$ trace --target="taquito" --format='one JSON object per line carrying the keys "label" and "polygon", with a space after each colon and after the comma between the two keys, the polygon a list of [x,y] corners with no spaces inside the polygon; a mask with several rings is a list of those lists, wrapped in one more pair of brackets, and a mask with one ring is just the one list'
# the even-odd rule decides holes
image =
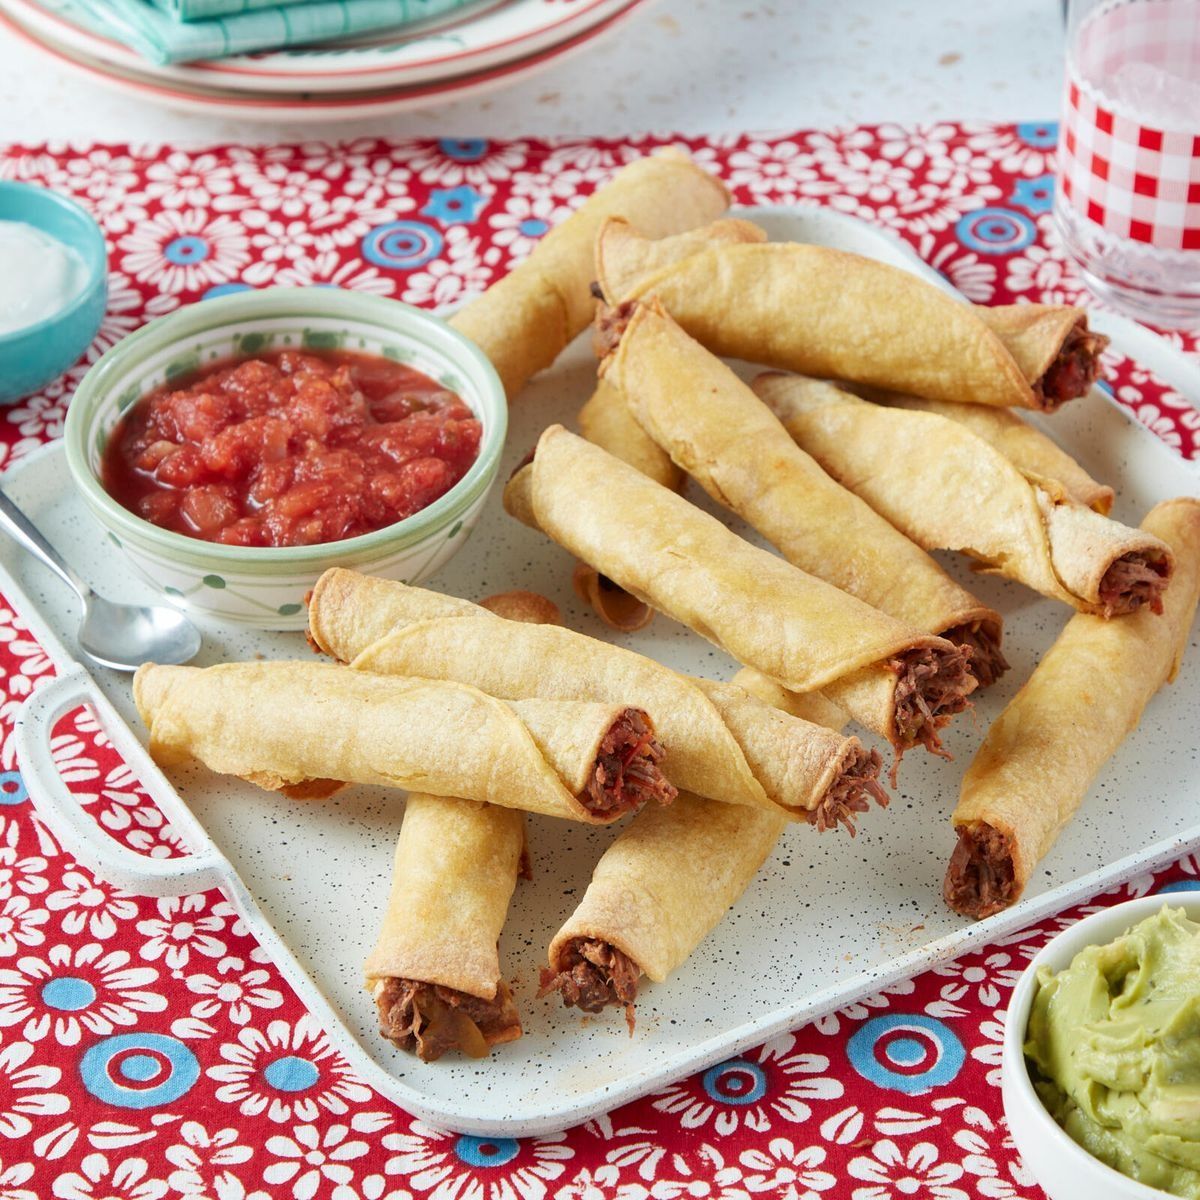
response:
{"label": "taquito", "polygon": [[450,1049],[459,1049],[471,1057],[485,1057],[490,1047],[520,1038],[521,1024],[509,986],[501,976],[497,945],[525,851],[524,817],[519,810],[455,798],[410,792],[395,853],[391,891],[378,940],[365,966],[366,983],[375,1000],[382,1035],[425,1061],[435,1061]]}
{"label": "taquito", "polygon": [[1089,329],[1087,311],[1070,305],[1014,304],[1003,306],[974,306],[974,311],[1002,341],[1033,390],[1041,411],[1052,412],[1067,401],[1086,395],[1101,373],[1101,354],[1109,342],[1108,338]]}
{"label": "taquito", "polygon": [[944,549],[967,552],[985,571],[1009,577],[1083,611],[1113,618],[1145,607],[1159,613],[1172,568],[1170,548],[1147,531],[1128,528],[1079,503],[1051,481],[1025,476],[1007,457],[965,425],[932,412],[886,407],[863,400],[829,384],[793,376],[765,375],[753,385],[799,445],[835,477],[925,550]]}
{"label": "taquito", "polygon": [[648,809],[636,817],[600,858],[581,904],[554,937],[549,949],[549,969],[542,970],[541,995],[559,991],[565,1004],[595,1014],[610,1005],[623,1005],[631,1034],[640,976],[660,982],[685,961],[748,886],[788,823],[780,813],[729,805],[683,792],[669,808],[660,810],[670,820],[655,820]]}
{"label": "taquito", "polygon": [[840,730],[849,718],[845,710],[818,692],[800,694],[789,691],[776,681],[752,668],[742,668],[735,674],[732,683],[753,696],[764,704],[795,717]]}
{"label": "taquito", "polygon": [[738,376],[682,330],[659,306],[639,304],[618,346],[602,366],[605,380],[616,384],[643,430],[717,501],[735,512],[777,547],[787,561],[924,632],[937,634],[971,648],[970,670],[981,686],[989,685],[1008,667],[1001,651],[1001,617],[961,588],[924,552],[857,496],[836,482],[794,442],[777,418]]}
{"label": "taquito", "polygon": [[330,795],[345,783],[371,784],[476,800],[594,824],[607,824],[651,799],[667,804],[675,794],[658,765],[663,753],[648,714],[629,706],[529,699],[506,704],[471,687],[451,682],[377,676],[328,664],[277,661],[223,664],[205,669],[146,665],[134,677],[134,699],[150,734],[150,753],[164,766],[196,758],[211,769],[296,798],[315,799]]}
{"label": "taquito", "polygon": [[597,279],[607,306],[598,319],[598,338],[614,342],[631,303],[656,295],[685,330],[714,353],[807,374],[871,384],[933,399],[1049,411],[1086,392],[1100,371],[1099,354],[1108,340],[1088,331],[1086,314],[1077,309],[1018,306],[1002,310],[961,303],[914,274],[865,257],[821,246],[784,243],[721,245],[665,261],[648,239],[615,219],[602,226],[597,241]]}
{"label": "taquito", "polygon": [[1138,724],[1148,702],[1164,683],[1174,680],[1186,648],[1200,592],[1200,500],[1185,498],[1159,503],[1147,516],[1141,527],[1172,546],[1177,568],[1160,617],[1144,610],[1118,621],[1105,621],[1089,614],[1075,614],[1034,672],[991,728],[964,778],[953,822],[959,837],[944,880],[944,897],[955,911],[983,918],[1016,902],[1038,864],[1083,801],[1096,774]]}
{"label": "taquito", "polygon": [[558,426],[551,426],[540,437],[532,461],[513,474],[503,495],[506,508],[637,597],[693,629],[747,665],[754,666],[798,692],[822,690],[859,720],[902,750],[918,743],[939,751],[938,729],[965,706],[975,683],[967,668],[969,652],[937,637],[920,632],[736,536],[720,522],[618,460]]}
{"label": "taquito", "polygon": [[[681,492],[686,478],[666,453],[644,431],[634,418],[623,396],[611,385],[600,379],[593,394],[580,411],[579,422],[583,436],[663,486],[677,492]],[[625,632],[632,632],[645,627],[652,619],[654,610],[585,563],[577,563],[572,578],[573,590],[609,627]]]}
{"label": "taquito", "polygon": [[599,446],[661,485],[677,492],[682,490],[686,476],[671,460],[670,456],[644,430],[634,417],[624,396],[606,379],[601,379],[592,395],[579,412],[580,432],[590,442]]}
{"label": "taquito", "polygon": [[711,221],[727,208],[729,196],[722,184],[679,150],[670,148],[627,165],[561,224],[547,233],[527,259],[452,316],[449,323],[476,343],[492,361],[511,401],[533,375],[552,364],[561,352],[592,320],[595,304],[591,292],[595,235],[606,216],[625,216],[653,236],[666,236]]}
{"label": "taquito", "polygon": [[[523,1031],[511,990],[501,974],[498,943],[518,875],[528,870],[523,813],[517,810],[455,798],[410,792],[395,853],[392,885],[377,942],[365,965],[366,985],[375,1000],[382,1036],[425,1061],[434,1061],[453,1048],[475,1057],[484,1057],[492,1046],[518,1039]],[[509,592],[484,600],[489,609],[519,621],[561,623],[561,615],[552,601],[532,592]]]}
{"label": "taquito", "polygon": [[[631,1034],[641,975],[660,983],[684,962],[744,892],[777,841],[786,823],[776,814],[723,804],[682,792],[669,809],[639,814],[601,857],[582,901],[554,938],[549,949],[549,969],[542,969],[542,994],[559,991],[565,1004],[596,1013],[611,1005],[623,1005]],[[839,730],[846,716],[823,700],[781,695],[788,708],[827,721],[833,731]],[[740,672],[733,684],[752,673]]]}
{"label": "taquito", "polygon": [[[611,383],[601,379],[593,394],[578,413],[582,436],[671,490],[682,491],[686,476],[672,461],[670,456],[646,433],[632,415],[623,396]],[[646,626],[655,611],[585,564],[578,564],[572,580],[575,592],[608,626],[628,633]],[[648,249],[642,266],[661,267],[714,245],[765,241],[765,230],[747,221],[725,218],[702,228],[645,243]]]}
{"label": "taquito", "polygon": [[668,776],[679,787],[732,804],[754,807],[810,822],[822,831],[841,824],[853,832],[855,815],[874,802],[887,804],[878,779],[880,757],[857,741],[803,719],[783,715],[733,685],[687,678],[642,655],[561,627],[524,625],[502,620],[466,602],[334,568],[320,577],[309,601],[310,638],[317,647],[359,669],[381,674],[413,675],[468,684],[503,700],[541,699],[601,703],[616,701],[658,714],[655,731],[670,749]]}
{"label": "taquito", "polygon": [[1103,515],[1109,515],[1115,495],[1113,488],[1094,480],[1084,468],[1049,437],[1030,425],[1015,411],[972,404],[932,401],[878,389],[856,387],[851,389],[864,398],[883,405],[932,412],[963,425],[991,445],[1030,480],[1046,482],[1047,490],[1062,493]]}

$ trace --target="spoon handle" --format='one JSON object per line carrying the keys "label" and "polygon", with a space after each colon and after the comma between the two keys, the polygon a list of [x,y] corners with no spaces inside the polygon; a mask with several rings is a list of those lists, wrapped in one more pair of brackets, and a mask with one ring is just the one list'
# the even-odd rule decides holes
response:
{"label": "spoon handle", "polygon": [[77,593],[80,599],[86,602],[91,589],[67,564],[55,549],[10,498],[0,489],[0,528],[19,544],[52,570]]}

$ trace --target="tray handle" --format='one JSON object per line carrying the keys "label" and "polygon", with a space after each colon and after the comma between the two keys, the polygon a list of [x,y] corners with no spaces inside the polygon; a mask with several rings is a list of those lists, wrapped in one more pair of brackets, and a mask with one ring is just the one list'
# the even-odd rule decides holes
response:
{"label": "tray handle", "polygon": [[[108,882],[135,893],[157,897],[186,895],[228,885],[231,867],[93,680],[83,669],[77,666],[38,688],[23,704],[15,719],[14,738],[18,764],[25,778],[31,800],[61,845],[86,867]],[[91,704],[112,742],[192,852],[186,857],[159,860],[133,851],[113,839],[85,812],[62,778],[52,755],[51,736],[56,723],[68,712],[84,703]]]}

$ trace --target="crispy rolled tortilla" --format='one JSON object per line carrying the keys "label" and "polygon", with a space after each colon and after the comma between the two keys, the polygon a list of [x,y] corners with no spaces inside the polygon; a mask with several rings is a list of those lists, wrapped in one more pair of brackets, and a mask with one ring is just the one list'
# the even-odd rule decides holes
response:
{"label": "crispy rolled tortilla", "polygon": [[1112,488],[1093,479],[1078,462],[1065,452],[1050,438],[1027,423],[1021,416],[1009,409],[990,408],[975,404],[931,401],[878,389],[855,387],[855,391],[865,399],[888,406],[932,412],[966,426],[971,432],[989,443],[1028,479],[1046,482],[1047,490],[1062,493],[1103,515],[1111,511],[1115,493]]}
{"label": "crispy rolled tortilla", "polygon": [[[528,874],[524,819],[521,811],[455,798],[410,792],[395,854],[392,886],[376,945],[365,964],[366,986],[375,999],[382,1035],[425,1061],[434,1061],[453,1048],[473,1057],[484,1057],[493,1046],[520,1038],[522,1030],[511,990],[501,975],[498,943],[518,874]],[[489,610],[518,621],[561,624],[561,615],[551,600],[522,590],[493,596],[482,602]]]}
{"label": "crispy rolled tortilla", "polygon": [[572,575],[572,586],[575,593],[608,627],[625,633],[634,632],[646,627],[653,619],[654,611],[650,606],[633,596],[595,569],[584,563],[576,563]]}
{"label": "crispy rolled tortilla", "polygon": [[787,822],[781,814],[726,804],[682,792],[670,809],[673,818],[666,822],[636,818],[600,858],[581,904],[554,937],[549,950],[549,970],[543,969],[541,995],[559,991],[565,1004],[594,1014],[611,1005],[623,1005],[631,1034],[640,975],[659,983],[685,961],[746,888],[770,852]]}
{"label": "crispy rolled tortilla", "polygon": [[[632,415],[623,397],[615,388],[601,380],[593,394],[580,411],[579,421],[582,434],[588,441],[600,446],[662,485],[678,492],[682,490],[685,477],[666,453],[642,429]],[[572,579],[574,592],[610,627],[626,633],[646,627],[653,618],[653,609],[625,591],[587,564],[577,563]]]}
{"label": "crispy rolled tortilla", "polygon": [[845,710],[818,692],[802,695],[789,691],[776,681],[751,668],[743,668],[735,674],[732,683],[752,695],[763,703],[793,716],[838,730],[842,729],[849,717]]}
{"label": "crispy rolled tortilla", "polygon": [[1172,568],[1170,548],[1147,531],[1128,528],[1075,501],[1051,481],[1028,478],[990,443],[962,424],[932,412],[885,407],[870,403],[826,383],[791,376],[763,375],[753,386],[794,437],[827,471],[923,548],[964,551],[977,560],[982,570],[1012,578],[1082,611],[1109,617],[1126,615],[1144,606],[1159,613]]}
{"label": "crispy rolled tortilla", "polygon": [[212,770],[299,798],[323,798],[345,783],[373,784],[474,800],[596,824],[607,824],[651,799],[668,804],[675,794],[657,764],[663,755],[648,714],[621,704],[594,704],[527,699],[506,704],[468,686],[448,682],[378,676],[327,664],[279,661],[224,664],[204,669],[150,665],[140,668],[134,679],[134,700],[149,730],[151,754],[164,766],[196,758]]}
{"label": "crispy rolled tortilla", "polygon": [[671,460],[670,456],[645,431],[634,417],[624,397],[608,380],[602,379],[579,413],[580,430],[586,440],[604,449],[661,485],[677,492],[682,490],[686,475]]}
{"label": "crispy rolled tortilla", "polygon": [[1108,338],[1089,329],[1087,311],[1070,306],[1016,304],[1004,306],[975,306],[974,311],[1003,342],[1033,390],[1040,410],[1052,413],[1065,402],[1085,395],[1101,375],[1101,353],[1108,344]]}
{"label": "crispy rolled tortilla", "polygon": [[691,338],[656,305],[639,305],[617,348],[603,366],[605,380],[615,383],[645,431],[717,501],[731,509],[772,542],[789,562],[922,631],[940,635],[972,649],[970,669],[981,686],[989,685],[1008,667],[1001,651],[1001,617],[958,585],[924,552],[857,496],[833,480],[791,437],[775,416],[732,371]]}
{"label": "crispy rolled tortilla", "polygon": [[786,243],[717,245],[685,256],[665,256],[625,222],[613,220],[601,227],[597,243],[597,279],[608,308],[598,318],[598,338],[614,342],[631,303],[656,295],[686,331],[715,353],[810,375],[838,378],[888,388],[931,399],[1051,411],[1067,400],[1085,393],[1099,373],[1099,355],[1107,339],[1089,332],[1082,310],[1027,306],[993,309],[961,303],[911,273],[868,258],[820,246]]}
{"label": "crispy rolled tortilla", "polygon": [[[660,983],[684,962],[744,892],[777,841],[785,825],[777,814],[722,804],[683,792],[664,814],[670,820],[655,820],[649,809],[638,815],[601,857],[582,902],[554,938],[549,949],[549,969],[542,969],[542,994],[559,991],[565,1004],[592,1013],[614,1005],[623,1006],[631,1034],[641,975]],[[827,719],[832,730],[840,729],[845,716],[826,702],[782,694],[787,707]],[[758,678],[744,671],[734,680],[758,687]]]}
{"label": "crispy rolled tortilla", "polygon": [[435,1061],[450,1049],[459,1049],[471,1057],[484,1057],[492,1046],[520,1038],[522,1029],[511,991],[501,976],[497,945],[525,851],[524,815],[517,810],[455,798],[413,792],[408,797],[395,855],[391,892],[379,937],[365,967],[367,986],[375,999],[382,1035],[425,1061]]}
{"label": "crispy rolled tortilla", "polygon": [[595,235],[606,216],[626,216],[652,236],[665,236],[710,222],[728,207],[728,194],[721,183],[697,166],[684,152],[670,148],[627,165],[565,221],[545,235],[529,258],[450,318],[451,325],[478,344],[496,368],[510,401],[533,375],[552,364],[559,354],[592,320],[595,305],[591,292]]}
{"label": "crispy rolled tortilla", "polygon": [[659,714],[655,731],[670,748],[669,777],[679,787],[737,805],[754,807],[811,823],[821,831],[842,825],[853,833],[855,814],[888,800],[878,781],[879,757],[860,743],[807,720],[779,713],[733,685],[685,677],[644,656],[563,628],[509,623],[462,601],[335,568],[320,578],[309,601],[310,635],[315,645],[359,670],[457,681],[509,701],[532,698],[607,704],[609,698]]}
{"label": "crispy rolled tortilla", "polygon": [[823,691],[858,719],[902,750],[918,743],[939,751],[938,729],[965,706],[975,682],[967,667],[969,651],[910,627],[737,537],[721,523],[598,448],[554,425],[540,437],[533,461],[514,474],[504,492],[507,511],[535,527],[631,593],[693,629],[746,664],[754,666],[796,692]]}
{"label": "crispy rolled tortilla", "polygon": [[955,912],[983,918],[1016,902],[1036,867],[1080,805],[1098,771],[1137,726],[1148,702],[1163,684],[1174,679],[1185,651],[1200,592],[1200,500],[1185,498],[1160,503],[1147,516],[1141,527],[1172,546],[1177,570],[1159,617],[1145,610],[1116,622],[1085,614],[1074,615],[1028,681],[995,722],[965,776],[953,822],[959,836],[944,881],[944,896]]}
{"label": "crispy rolled tortilla", "polygon": [[[602,379],[578,415],[582,436],[661,484],[681,493],[686,477],[667,453],[635,421],[622,394],[609,383]],[[609,626],[628,633],[644,627],[653,617],[653,608],[636,599],[586,564],[578,564],[572,580],[575,592]],[[648,242],[645,266],[663,266],[714,245],[765,241],[764,230],[747,221],[726,218],[699,229]]]}

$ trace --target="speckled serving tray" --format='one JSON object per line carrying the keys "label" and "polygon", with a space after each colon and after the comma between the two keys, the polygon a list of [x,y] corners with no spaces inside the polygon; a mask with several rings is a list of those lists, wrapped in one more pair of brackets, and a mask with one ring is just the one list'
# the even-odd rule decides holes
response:
{"label": "speckled serving tray", "polygon": [[[1157,696],[1015,908],[975,925],[951,913],[940,899],[941,879],[955,840],[948,821],[963,772],[985,731],[1069,618],[1070,611],[1015,584],[971,575],[963,560],[942,556],[952,573],[1005,615],[1011,672],[978,702],[978,724],[961,717],[948,733],[954,764],[914,751],[904,762],[891,808],[866,814],[856,840],[795,825],[724,922],[666,984],[643,984],[633,1038],[619,1013],[587,1018],[535,993],[549,939],[582,896],[595,861],[616,832],[531,817],[532,882],[518,886],[500,951],[524,1018],[525,1036],[481,1063],[449,1059],[426,1066],[380,1039],[360,976],[387,892],[401,803],[398,794],[356,787],[325,805],[300,805],[198,769],[162,776],[144,754],[126,676],[84,673],[65,644],[77,622],[72,599],[48,573],[7,544],[0,547],[0,587],[31,624],[63,676],[31,698],[18,722],[18,754],[37,808],[78,859],[120,885],[161,896],[222,887],[358,1072],[375,1088],[418,1116],[463,1133],[517,1136],[567,1127],[1028,923],[1200,844],[1200,779],[1196,743],[1200,663],[1193,660],[1175,685]],[[126,851],[90,821],[56,778],[46,744],[54,721],[90,695],[116,742],[196,854],[192,859],[151,861]],[[1183,461],[1098,392],[1044,424],[1096,477],[1118,487],[1115,516],[1134,525],[1154,502],[1177,494],[1200,494],[1200,469]],[[439,590],[472,598],[519,586],[554,597],[575,629],[611,637],[572,596],[568,555],[505,515],[496,492],[469,543],[435,581]],[[60,450],[51,447],[7,473],[3,486],[82,573],[115,599],[143,600],[146,593],[72,494]],[[515,405],[502,480],[551,420],[570,421],[590,390],[595,366],[585,337]],[[943,281],[888,235],[852,219],[809,209],[754,211],[775,238],[823,242],[879,257]],[[737,664],[683,628],[660,616],[646,631],[616,640],[688,672],[727,679]],[[1200,371],[1154,335],[1128,322],[1105,316],[1095,322],[1125,351],[1186,395],[1200,395]],[[308,655],[302,636],[208,628],[201,661]]]}

